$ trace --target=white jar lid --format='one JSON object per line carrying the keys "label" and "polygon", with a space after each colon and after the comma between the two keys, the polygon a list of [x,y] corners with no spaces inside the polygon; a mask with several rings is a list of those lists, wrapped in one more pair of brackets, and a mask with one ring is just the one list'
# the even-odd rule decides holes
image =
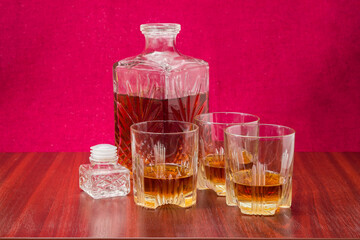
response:
{"label": "white jar lid", "polygon": [[117,162],[118,158],[117,153],[117,147],[110,144],[100,144],[90,147],[90,151],[91,155],[90,156],[90,160],[91,162],[100,163],[110,163]]}

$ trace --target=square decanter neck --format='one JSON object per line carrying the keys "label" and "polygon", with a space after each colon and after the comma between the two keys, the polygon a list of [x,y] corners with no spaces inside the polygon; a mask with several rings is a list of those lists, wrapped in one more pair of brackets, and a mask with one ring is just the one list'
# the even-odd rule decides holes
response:
{"label": "square decanter neck", "polygon": [[145,35],[145,46],[144,53],[149,53],[157,51],[158,52],[177,52],[176,45],[176,35]]}

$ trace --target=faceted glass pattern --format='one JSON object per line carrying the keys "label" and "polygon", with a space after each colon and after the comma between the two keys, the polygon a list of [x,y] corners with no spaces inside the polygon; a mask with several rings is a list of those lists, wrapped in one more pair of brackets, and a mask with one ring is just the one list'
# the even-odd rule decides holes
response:
{"label": "faceted glass pattern", "polygon": [[215,191],[218,196],[225,196],[226,191],[225,180],[225,170],[224,147],[224,129],[230,126],[245,123],[256,123],[260,120],[257,116],[245,113],[227,112],[213,112],[215,113],[210,113],[199,115],[195,118],[195,122],[199,127],[199,160],[198,183],[198,189],[211,189]]}
{"label": "faceted glass pattern", "polygon": [[227,203],[231,203],[235,202],[243,214],[254,215],[274,215],[278,207],[291,207],[291,190],[293,169],[295,132],[293,129],[283,126],[268,124],[243,124],[229,127],[225,131],[225,151],[226,191],[226,197]]}
{"label": "faceted glass pattern", "polygon": [[132,166],[130,143],[130,126],[135,123],[153,120],[172,120],[192,122],[196,115],[208,112],[209,70],[208,63],[202,60],[183,55],[178,52],[175,45],[177,33],[180,31],[180,24],[145,24],[141,26],[141,30],[145,37],[145,50],[139,55],[125,59],[115,63],[113,67],[114,104],[115,124],[115,141],[118,148],[119,163],[131,170]]}
{"label": "faceted glass pattern", "polygon": [[133,181],[134,199],[136,204],[148,208],[154,209],[163,205],[170,204],[185,208],[192,206],[196,203],[197,191],[196,193],[197,170],[198,146],[198,127],[194,124],[185,122],[173,121],[150,121],[135,124],[131,126],[132,142],[133,170]]}
{"label": "faceted glass pattern", "polygon": [[80,188],[88,194],[95,199],[105,198],[110,197],[123,196],[127,195],[130,191],[130,174],[128,170],[122,166],[115,164],[98,164],[94,165],[90,164],[82,164],[79,169],[79,182]]}

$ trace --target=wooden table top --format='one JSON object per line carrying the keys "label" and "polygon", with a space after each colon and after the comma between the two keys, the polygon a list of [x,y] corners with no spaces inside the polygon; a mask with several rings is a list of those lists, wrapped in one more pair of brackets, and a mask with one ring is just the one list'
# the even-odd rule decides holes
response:
{"label": "wooden table top", "polygon": [[87,237],[134,238],[151,237],[204,238],[208,237],[253,238],[360,238],[360,153],[311,153],[299,152],[295,153],[295,159],[293,183],[293,205],[291,209],[281,211],[273,217],[243,216],[237,207],[226,206],[224,197],[218,197],[211,190],[199,191],[196,206],[186,209],[171,207],[165,207],[155,210],[149,210],[135,205],[132,194],[122,197],[99,200],[94,200],[79,189],[78,171],[79,165],[88,162],[89,153],[0,153],[0,237]]}

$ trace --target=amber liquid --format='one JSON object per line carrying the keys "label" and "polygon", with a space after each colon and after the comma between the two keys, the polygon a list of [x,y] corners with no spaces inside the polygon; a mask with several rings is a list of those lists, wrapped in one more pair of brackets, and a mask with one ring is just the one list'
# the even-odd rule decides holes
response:
{"label": "amber liquid", "polygon": [[224,196],[225,194],[225,166],[224,155],[221,155],[211,154],[206,156],[203,162],[203,166],[205,174],[206,182],[207,187],[213,190],[220,196]]}
{"label": "amber liquid", "polygon": [[181,207],[187,207],[191,206],[195,204],[196,190],[196,186],[194,177],[192,172],[190,169],[180,165],[174,164],[160,164],[153,166],[148,166],[144,168],[144,179],[143,186],[145,198],[145,202],[141,204],[145,207],[154,208],[163,205],[168,204],[172,204],[177,205]]}
{"label": "amber liquid", "polygon": [[273,215],[277,208],[281,197],[283,185],[283,180],[279,174],[274,172],[266,171],[265,174],[265,184],[260,186],[261,185],[252,185],[252,178],[253,178],[251,170],[243,170],[233,173],[234,191],[235,197],[242,212],[246,214],[265,215]]}
{"label": "amber liquid", "polygon": [[119,163],[131,170],[132,168],[130,137],[130,126],[134,123],[153,120],[176,120],[189,122],[193,122],[193,120],[196,115],[208,112],[208,93],[200,93],[196,95],[193,95],[180,98],[168,99],[161,99],[147,98],[136,96],[132,96],[124,94],[116,94],[115,92],[114,97],[115,129],[115,142],[118,149]]}
{"label": "amber liquid", "polygon": [[[204,174],[207,187],[213,190],[220,196],[225,196],[226,194],[226,189],[225,184],[226,180],[225,167],[225,162],[224,155],[212,154],[210,154],[205,157],[203,164],[204,172]],[[243,156],[244,162],[241,167],[245,169],[248,169],[252,167],[252,163],[250,158],[244,153],[243,152]]]}

